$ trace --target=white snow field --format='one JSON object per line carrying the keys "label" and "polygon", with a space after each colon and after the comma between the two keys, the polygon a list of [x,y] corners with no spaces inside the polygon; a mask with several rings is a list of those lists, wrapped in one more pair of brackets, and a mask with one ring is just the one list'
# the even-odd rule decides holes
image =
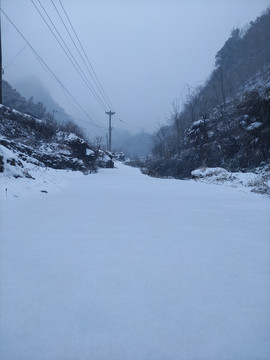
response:
{"label": "white snow field", "polygon": [[97,174],[84,175],[70,172],[44,170],[35,174],[36,179],[1,179],[0,188],[1,234],[0,360],[270,360],[270,199],[244,190],[197,182],[149,178],[136,169],[117,163],[117,168],[100,170]]}

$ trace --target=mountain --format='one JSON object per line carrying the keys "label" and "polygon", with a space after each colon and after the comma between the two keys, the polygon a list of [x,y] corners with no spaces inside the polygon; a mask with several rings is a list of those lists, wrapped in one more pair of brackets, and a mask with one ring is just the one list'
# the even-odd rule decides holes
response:
{"label": "mountain", "polygon": [[3,105],[24,113],[34,116],[41,119],[44,118],[52,120],[52,115],[48,112],[46,108],[42,102],[34,102],[33,97],[30,97],[28,100],[24,97],[6,81],[4,79],[2,82],[2,89],[3,95],[2,93],[3,100],[2,98]]}
{"label": "mountain", "polygon": [[113,146],[114,150],[119,152],[124,152],[126,156],[131,158],[138,157],[146,157],[150,155],[153,144],[152,135],[147,133],[143,132],[133,135],[126,131],[117,129],[113,129]]}
{"label": "mountain", "polygon": [[29,76],[15,83],[14,85],[22,95],[26,98],[32,98],[34,102],[41,102],[47,110],[49,112],[53,115],[56,120],[60,122],[65,121],[70,121],[71,117],[65,113],[64,109],[58,104],[55,101],[50,94],[48,90],[44,85],[37,77],[33,76]]}
{"label": "mountain", "polygon": [[41,102],[35,103],[32,97],[27,100],[16,90],[11,87],[12,86],[3,80],[3,103],[6,105],[0,105],[0,173],[4,172],[7,176],[24,177],[32,177],[31,170],[36,167],[46,167],[57,169],[65,169],[78,170],[85,173],[97,171],[98,167],[113,167],[112,155],[101,150],[100,147],[89,142],[84,135],[81,129],[76,124],[71,121],[67,121],[60,124],[53,117],[46,109]]}
{"label": "mountain", "polygon": [[186,99],[180,111],[178,105],[174,104],[169,123],[161,127],[155,135],[152,160],[147,162],[146,166],[148,174],[156,176],[173,176],[179,178],[191,177],[191,171],[200,167],[222,167],[231,171],[244,171],[256,168],[270,163],[270,10],[267,10],[263,15],[243,30],[237,29],[233,30],[230,37],[216,56],[216,67],[204,85],[194,89],[188,88]]}

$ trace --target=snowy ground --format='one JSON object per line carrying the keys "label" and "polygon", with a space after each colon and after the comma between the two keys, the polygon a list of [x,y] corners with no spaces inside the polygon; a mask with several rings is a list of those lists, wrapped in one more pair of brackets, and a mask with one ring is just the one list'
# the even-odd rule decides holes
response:
{"label": "snowy ground", "polygon": [[155,179],[143,175],[136,169],[117,164],[117,169],[100,170],[98,174],[84,175],[77,173],[48,170],[36,171],[35,179],[0,179],[1,243],[0,360],[254,360],[270,360],[270,199],[243,189],[237,189],[191,181],[181,181],[170,179]]}
{"label": "snowy ground", "polygon": [[191,172],[192,177],[197,181],[200,181],[211,184],[216,184],[225,186],[236,187],[248,188],[253,192],[262,194],[270,197],[270,165],[265,166],[257,169],[253,172],[230,172],[222,168],[200,168],[195,170]]}

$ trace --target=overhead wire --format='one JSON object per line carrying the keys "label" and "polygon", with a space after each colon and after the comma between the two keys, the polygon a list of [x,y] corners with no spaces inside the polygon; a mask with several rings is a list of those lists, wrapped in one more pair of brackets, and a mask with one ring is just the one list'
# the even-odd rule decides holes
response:
{"label": "overhead wire", "polygon": [[99,126],[86,111],[74,97],[57,76],[51,69],[37,52],[18,28],[14,23],[9,17],[5,11],[0,7],[0,9],[2,13],[14,28],[20,35],[27,44],[38,60],[44,69],[45,70],[50,73],[50,74],[58,83],[61,87],[62,89],[66,91],[66,92],[74,102],[87,117],[88,119],[98,127],[100,127]]}
{"label": "overhead wire", "polygon": [[102,101],[96,93],[95,89],[93,87],[86,76],[81,67],[70,50],[68,46],[58,30],[54,24],[46,10],[39,0],[38,1],[41,7],[52,25],[62,42],[62,44],[51,27],[33,0],[31,0],[32,3],[47,26],[58,43],[80,76],[90,91],[94,96],[104,110],[106,111],[106,107]]}
{"label": "overhead wire", "polygon": [[5,69],[13,63],[14,63],[14,62],[17,58],[25,49],[28,45],[29,44],[25,44],[22,49],[13,56],[3,67],[3,69]]}
{"label": "overhead wire", "polygon": [[[89,65],[93,73],[96,80],[95,83],[97,82],[101,91],[104,95],[105,98],[107,99],[108,103],[112,109],[113,111],[114,109],[114,108],[107,95],[98,77],[84,48],[81,42],[73,25],[72,24],[70,19],[63,5],[61,0],[59,0],[59,2],[65,15],[72,30],[85,57],[85,58]],[[52,0],[51,0],[52,2],[54,1]]]}
{"label": "overhead wire", "polygon": [[[40,1],[41,0],[38,0],[38,1],[53,25],[60,37],[63,43],[64,43],[70,54],[79,68],[81,72],[86,80],[91,89],[90,90],[94,96],[103,108],[103,110],[107,111],[106,110],[106,106],[107,106],[97,93],[94,87],[89,80],[75,58],[71,52],[69,48],[66,44],[59,32],[53,23],[50,17],[46,11],[45,10]],[[52,0],[52,3],[61,21],[68,33],[77,51],[79,52],[78,47],[76,45],[70,33],[69,32],[67,27],[61,16],[61,15]],[[80,52],[79,54],[83,61],[84,60],[81,55]],[[91,73],[90,74],[92,77]]]}
{"label": "overhead wire", "polygon": [[128,122],[125,121],[121,119],[117,116],[115,116],[116,119],[125,124],[134,128],[141,129],[140,127],[133,125]]}
{"label": "overhead wire", "polygon": [[[70,117],[73,119],[78,120],[96,128],[102,129],[106,129],[106,130],[108,129],[104,127],[100,125],[99,125],[94,121],[90,115],[87,116],[87,114],[84,110],[80,105],[70,94],[64,86],[64,89],[61,85],[61,88],[66,99],[70,106],[78,112],[82,112],[83,110],[84,114],[93,122],[89,122],[85,120],[83,120],[73,115]],[[51,76],[50,72],[48,70],[40,60],[38,57],[37,59],[44,70],[46,72]],[[69,115],[63,112],[60,113],[62,113],[69,116]],[[72,98],[73,102],[72,104],[71,100]],[[60,112],[58,109],[57,112]]]}
{"label": "overhead wire", "polygon": [[[55,4],[53,0],[51,0],[52,3],[54,8],[64,27],[67,32],[67,33],[78,53],[86,68],[88,72],[95,84],[98,90],[100,95],[103,99],[107,105],[109,107],[113,107],[108,98],[100,82],[96,80],[95,76],[93,75],[94,71],[93,67],[92,69],[93,73],[91,71],[88,64],[81,51],[77,45],[63,18],[60,12]],[[73,27],[69,18],[62,4],[61,5],[63,10],[67,18],[71,28],[75,33],[77,37],[76,37],[79,44],[81,43],[75,31],[74,27]]]}
{"label": "overhead wire", "polygon": [[[107,127],[99,126],[95,126],[94,124],[90,124],[85,120],[75,116],[72,116],[72,119],[78,120],[79,122],[93,126],[97,127],[104,130],[108,130]],[[60,110],[56,110],[57,113],[67,116],[66,115],[70,116],[64,112]]]}

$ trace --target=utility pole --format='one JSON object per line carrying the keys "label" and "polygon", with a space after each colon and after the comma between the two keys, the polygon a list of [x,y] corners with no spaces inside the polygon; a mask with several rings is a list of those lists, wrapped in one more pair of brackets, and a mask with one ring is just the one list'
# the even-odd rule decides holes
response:
{"label": "utility pole", "polygon": [[111,116],[115,114],[115,112],[110,111],[105,113],[109,115],[109,143],[108,150],[111,151],[111,134],[112,130],[111,123]]}
{"label": "utility pole", "polygon": [[[2,65],[2,48],[1,31],[1,10],[0,13],[0,104],[2,104],[2,76],[3,72]],[[0,1],[0,10],[1,8],[1,0]]]}

